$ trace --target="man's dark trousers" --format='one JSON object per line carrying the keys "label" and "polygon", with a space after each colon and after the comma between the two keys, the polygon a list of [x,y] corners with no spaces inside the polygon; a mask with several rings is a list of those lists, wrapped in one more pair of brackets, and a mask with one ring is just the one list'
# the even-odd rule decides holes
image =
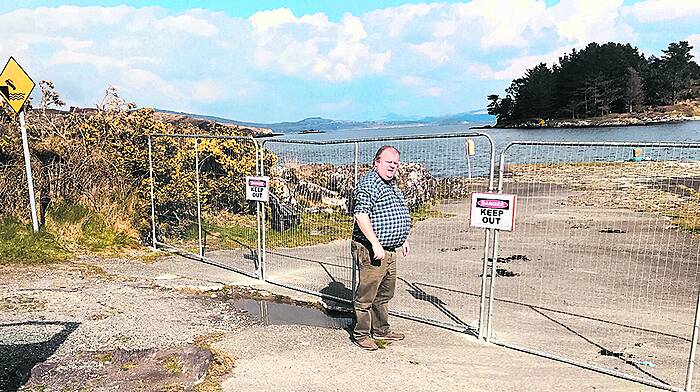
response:
{"label": "man's dark trousers", "polygon": [[393,298],[396,284],[396,252],[385,250],[385,257],[381,260],[374,260],[371,248],[357,241],[351,241],[351,254],[359,272],[358,284],[354,301],[354,308],[357,321],[354,330],[354,336],[356,340],[369,336],[371,332],[379,334],[385,334],[389,331],[388,314],[388,302]]}

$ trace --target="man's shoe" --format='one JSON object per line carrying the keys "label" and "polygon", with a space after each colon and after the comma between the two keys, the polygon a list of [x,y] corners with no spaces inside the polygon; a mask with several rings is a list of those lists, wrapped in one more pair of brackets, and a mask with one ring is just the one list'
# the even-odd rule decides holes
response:
{"label": "man's shoe", "polygon": [[385,334],[373,333],[373,338],[376,339],[380,339],[390,341],[399,341],[404,339],[405,335],[402,333],[391,331],[390,331]]}
{"label": "man's shoe", "polygon": [[374,340],[369,337],[364,337],[357,340],[356,339],[355,344],[359,347],[365,350],[371,351],[375,351],[379,348],[377,344],[374,341]]}

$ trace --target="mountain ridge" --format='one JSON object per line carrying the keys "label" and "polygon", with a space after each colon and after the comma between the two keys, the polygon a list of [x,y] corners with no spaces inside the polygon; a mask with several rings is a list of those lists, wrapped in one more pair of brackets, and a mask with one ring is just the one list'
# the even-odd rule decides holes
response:
{"label": "mountain ridge", "polygon": [[181,112],[162,109],[154,109],[158,112],[192,117],[212,121],[223,124],[229,124],[247,127],[268,128],[275,132],[295,132],[312,129],[319,130],[355,129],[403,126],[442,125],[471,124],[480,125],[491,124],[495,122],[495,115],[483,114],[483,110],[478,110],[441,116],[430,116],[413,119],[417,116],[404,116],[393,113],[388,114],[385,119],[361,121],[329,119],[317,116],[306,118],[295,122],[259,123],[234,120],[222,117]]}

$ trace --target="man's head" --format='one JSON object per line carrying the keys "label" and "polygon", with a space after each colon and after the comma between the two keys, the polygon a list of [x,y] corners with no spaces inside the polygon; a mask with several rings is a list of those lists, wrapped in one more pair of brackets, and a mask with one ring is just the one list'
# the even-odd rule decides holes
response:
{"label": "man's head", "polygon": [[384,181],[391,181],[394,177],[398,169],[400,153],[395,147],[389,146],[382,146],[375,155],[374,161],[374,169]]}

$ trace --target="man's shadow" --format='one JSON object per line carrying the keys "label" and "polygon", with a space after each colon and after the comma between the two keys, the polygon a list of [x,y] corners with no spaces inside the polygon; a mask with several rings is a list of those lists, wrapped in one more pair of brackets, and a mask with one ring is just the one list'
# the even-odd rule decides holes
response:
{"label": "man's shadow", "polygon": [[47,340],[35,343],[0,344],[0,391],[16,391],[29,380],[32,370],[34,366],[47,360],[81,323],[75,322],[43,321],[28,321],[15,323],[0,323],[0,335],[5,337],[12,336],[11,331],[16,330],[15,336],[21,336],[26,340],[33,340],[30,331],[22,331],[23,328],[31,330],[39,326],[59,326],[63,328]]}
{"label": "man's shadow", "polygon": [[[330,317],[336,319],[344,330],[352,337],[355,320],[352,302],[352,290],[348,288],[342,282],[333,281],[319,291],[322,295],[322,301],[326,310],[325,313]],[[333,298],[343,299],[343,302]]]}

